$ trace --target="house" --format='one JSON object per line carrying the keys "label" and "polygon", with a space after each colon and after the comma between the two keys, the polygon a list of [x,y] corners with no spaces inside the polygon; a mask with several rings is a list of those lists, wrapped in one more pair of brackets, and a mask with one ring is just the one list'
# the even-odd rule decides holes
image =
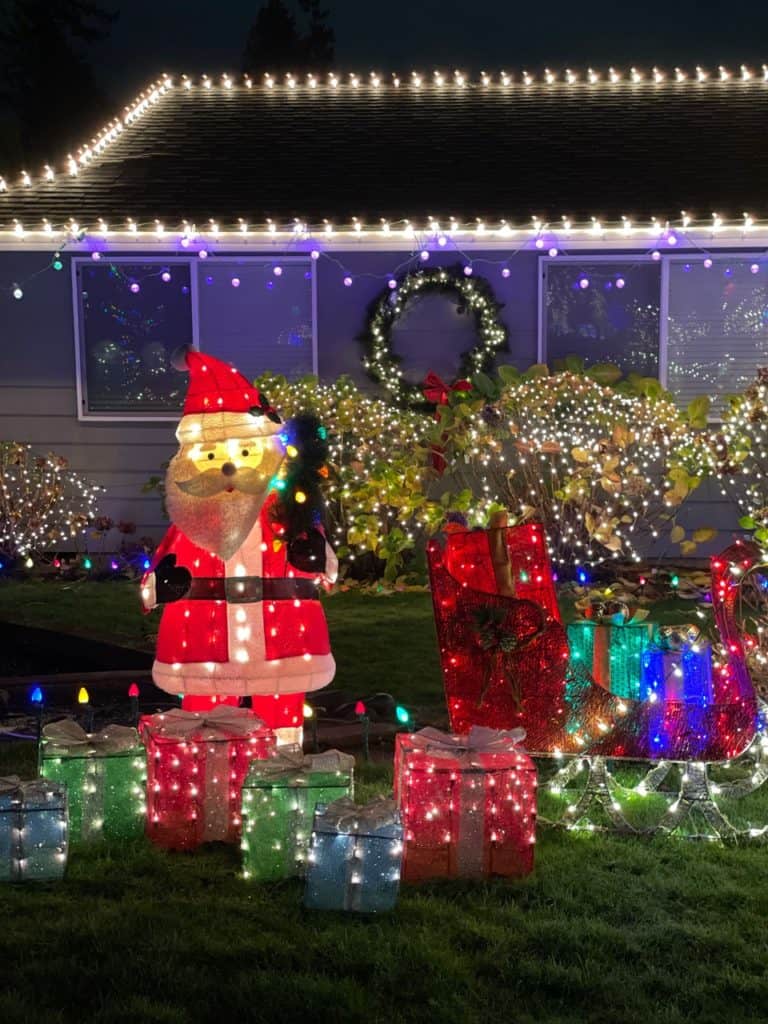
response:
{"label": "house", "polygon": [[[158,535],[165,528],[157,497],[141,493],[141,485],[171,454],[184,383],[167,358],[178,344],[189,341],[233,362],[249,376],[270,370],[294,376],[314,372],[329,380],[344,372],[366,383],[359,340],[371,302],[410,269],[449,266],[490,284],[509,335],[503,359],[522,367],[572,354],[658,377],[684,402],[700,392],[721,396],[745,383],[768,352],[768,226],[763,162],[768,113],[768,69],[764,68],[568,71],[530,73],[291,76],[258,80],[228,76],[163,76],[79,151],[0,178],[0,435],[68,456],[73,467],[107,487],[103,512],[135,522],[140,533]],[[452,304],[433,294],[411,306],[392,338],[406,378],[416,384],[430,368],[449,380],[456,376],[457,354],[475,344],[471,328]],[[706,519],[728,532],[735,523],[733,510],[711,491]]]}

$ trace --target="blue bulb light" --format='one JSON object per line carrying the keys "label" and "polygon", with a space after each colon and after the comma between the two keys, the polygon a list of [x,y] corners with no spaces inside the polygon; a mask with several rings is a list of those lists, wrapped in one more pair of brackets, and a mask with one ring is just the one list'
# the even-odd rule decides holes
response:
{"label": "blue bulb light", "polygon": [[587,573],[581,568],[577,573],[577,580],[580,585],[585,585],[589,580]]}
{"label": "blue bulb light", "polygon": [[40,686],[35,686],[32,690],[30,694],[30,701],[35,704],[43,704],[43,692]]}
{"label": "blue bulb light", "polygon": [[151,563],[149,559],[145,559],[143,563],[143,569],[146,571],[150,569]]}

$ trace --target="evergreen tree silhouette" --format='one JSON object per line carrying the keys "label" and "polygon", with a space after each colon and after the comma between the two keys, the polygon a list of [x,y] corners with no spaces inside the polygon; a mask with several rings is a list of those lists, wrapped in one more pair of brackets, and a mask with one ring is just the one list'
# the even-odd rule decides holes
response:
{"label": "evergreen tree silhouette", "polygon": [[0,154],[4,167],[25,166],[32,172],[39,169],[36,164],[58,160],[107,117],[105,100],[85,56],[88,46],[106,37],[117,15],[91,0],[0,0],[0,119],[2,123]]}
{"label": "evergreen tree silhouette", "polygon": [[333,30],[327,23],[329,12],[323,9],[320,0],[297,0],[304,31],[300,30],[296,17],[283,0],[268,0],[259,10],[248,35],[242,58],[242,70],[247,73],[260,75],[267,71],[278,73],[288,72],[319,71],[330,66],[333,62],[335,37]]}

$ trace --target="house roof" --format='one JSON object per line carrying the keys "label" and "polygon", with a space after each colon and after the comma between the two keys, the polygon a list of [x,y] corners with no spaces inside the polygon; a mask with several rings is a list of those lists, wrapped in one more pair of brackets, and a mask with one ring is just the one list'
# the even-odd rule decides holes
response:
{"label": "house roof", "polygon": [[746,212],[768,216],[765,145],[768,122],[768,69],[742,69],[732,70],[559,72],[482,75],[343,76],[249,79],[163,76],[92,141],[55,166],[0,178],[0,230],[22,233],[73,224],[94,233],[101,222],[116,230],[179,231],[185,222],[199,229],[237,230],[247,225],[273,231],[293,226],[358,223],[381,231],[381,222],[476,222],[530,226],[532,218],[560,226],[563,218],[578,222],[679,222],[683,212],[710,225],[712,215],[740,221]]}

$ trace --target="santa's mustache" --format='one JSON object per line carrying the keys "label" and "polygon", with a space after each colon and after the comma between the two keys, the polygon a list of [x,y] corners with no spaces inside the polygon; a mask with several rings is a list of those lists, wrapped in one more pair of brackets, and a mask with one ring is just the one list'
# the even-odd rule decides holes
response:
{"label": "santa's mustache", "polygon": [[205,497],[212,496],[225,491],[237,491],[250,495],[258,495],[264,492],[266,485],[265,476],[254,469],[248,468],[243,468],[238,470],[230,476],[226,476],[220,470],[212,469],[203,471],[187,481],[176,481],[176,485],[185,493],[197,497]]}

